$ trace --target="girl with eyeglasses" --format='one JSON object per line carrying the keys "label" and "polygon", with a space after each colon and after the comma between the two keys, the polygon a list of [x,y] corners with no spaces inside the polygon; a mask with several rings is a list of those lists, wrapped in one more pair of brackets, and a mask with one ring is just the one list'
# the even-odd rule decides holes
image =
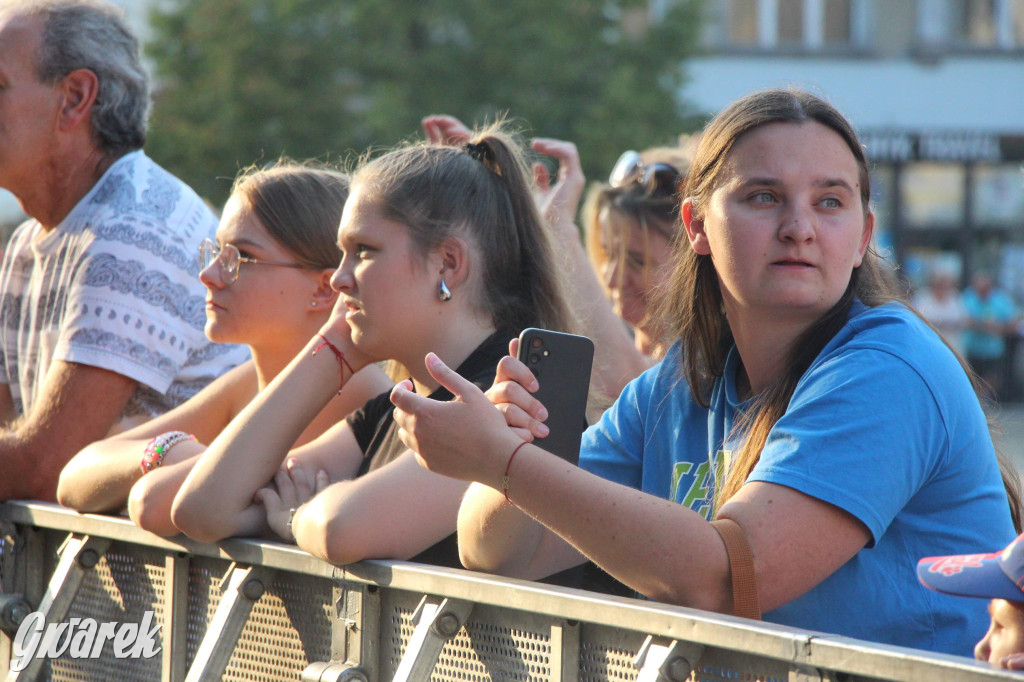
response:
{"label": "girl with eyeglasses", "polygon": [[461,380],[432,355],[426,358],[433,376],[459,399],[432,403],[400,381],[391,394],[402,436],[429,470],[475,483],[464,497],[458,521],[460,553],[465,566],[532,580],[589,559],[651,600],[755,617],[800,628],[968,656],[989,622],[983,605],[920,590],[915,569],[918,557],[988,552],[1013,540],[1020,507],[1019,483],[1011,464],[1002,470],[970,372],[940,336],[902,301],[884,261],[870,247],[874,227],[867,160],[851,125],[829,103],[804,91],[780,89],[757,92],[732,104],[707,125],[696,151],[679,213],[686,233],[678,242],[661,309],[676,339],[663,361],[629,384],[614,405],[584,434],[578,468],[528,442],[542,435],[543,406],[530,396],[537,379],[512,356],[501,361],[495,384],[485,394]]}
{"label": "girl with eyeglasses", "polygon": [[244,518],[254,499],[265,507],[270,528],[319,558],[341,564],[369,558],[403,559],[460,567],[454,534],[457,510],[467,484],[423,470],[400,438],[387,391],[379,394],[316,441],[287,455],[284,444],[293,439],[340,389],[346,390],[354,372],[372,362],[392,361],[403,367],[416,391],[440,401],[452,398],[425,370],[423,356],[434,351],[474,385],[489,387],[510,342],[525,327],[571,330],[546,230],[533,202],[526,164],[516,141],[499,127],[492,127],[458,146],[422,143],[402,147],[364,163],[355,172],[337,236],[343,257],[330,283],[341,296],[333,314],[274,381],[203,455],[176,496],[172,512],[174,523],[192,538],[209,541],[253,531]]}
{"label": "girl with eyeglasses", "polygon": [[[329,317],[338,294],[329,285],[340,253],[334,236],[349,189],[349,177],[338,171],[284,162],[270,169],[250,169],[239,176],[221,217],[216,243],[206,239],[200,246],[200,278],[207,288],[205,333],[213,342],[247,344],[253,360],[228,372],[178,408],[119,435],[92,444],[76,455],[63,470],[58,489],[58,501],[79,511],[112,512],[123,508],[130,493],[129,514],[140,526],[162,535],[178,534],[169,514],[175,493],[198,457],[277,375]],[[378,367],[368,367],[331,399],[285,449],[307,444],[392,383]],[[250,526],[257,528],[264,524],[263,509],[254,508],[248,512]]]}

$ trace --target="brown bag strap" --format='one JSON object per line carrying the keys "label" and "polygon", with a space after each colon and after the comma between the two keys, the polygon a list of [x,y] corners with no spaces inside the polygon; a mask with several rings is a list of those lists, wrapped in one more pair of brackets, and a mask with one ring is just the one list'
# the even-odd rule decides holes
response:
{"label": "brown bag strap", "polygon": [[736,616],[758,620],[762,619],[758,596],[752,551],[741,527],[730,519],[718,519],[710,523],[722,538],[726,548],[730,565],[734,610]]}

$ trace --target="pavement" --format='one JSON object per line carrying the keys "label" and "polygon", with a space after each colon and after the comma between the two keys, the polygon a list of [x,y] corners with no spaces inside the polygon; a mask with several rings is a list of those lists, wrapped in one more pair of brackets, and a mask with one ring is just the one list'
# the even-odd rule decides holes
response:
{"label": "pavement", "polygon": [[997,447],[1012,459],[1023,476],[1024,474],[1024,403],[1015,402],[1013,403],[1005,403],[995,407],[991,412],[996,422],[998,430],[994,430],[994,441]]}

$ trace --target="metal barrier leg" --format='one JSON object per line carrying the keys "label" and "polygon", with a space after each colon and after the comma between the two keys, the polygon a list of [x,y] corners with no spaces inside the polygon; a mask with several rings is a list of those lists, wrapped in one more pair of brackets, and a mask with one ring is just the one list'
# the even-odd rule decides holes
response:
{"label": "metal barrier leg", "polygon": [[448,599],[439,599],[423,596],[413,615],[415,627],[407,648],[393,678],[393,682],[417,682],[429,680],[438,657],[446,641],[455,635],[461,628],[473,609],[473,603]]}
{"label": "metal barrier leg", "polygon": [[835,682],[836,677],[833,673],[809,666],[798,665],[794,665],[790,667],[789,676],[789,682]]}
{"label": "metal barrier leg", "polygon": [[165,593],[164,620],[162,627],[163,637],[162,680],[169,682],[182,682],[186,677],[187,655],[186,641],[188,624],[187,619],[190,557],[184,553],[172,553],[165,556],[165,573],[167,577],[168,587]]}
{"label": "metal barrier leg", "polygon": [[302,671],[301,682],[365,682],[378,679],[377,653],[379,636],[380,597],[378,589],[374,586],[351,585],[343,582],[334,587],[335,616],[332,625],[332,642],[331,661],[313,662]]}
{"label": "metal barrier leg", "polygon": [[683,682],[687,680],[703,653],[704,646],[648,636],[636,657],[634,662],[640,670],[636,682]]}
{"label": "metal barrier leg", "polygon": [[186,678],[186,682],[212,682],[221,678],[234,650],[236,643],[247,620],[254,603],[260,599],[276,571],[262,567],[240,568],[232,564],[222,582],[228,585],[223,591],[223,596],[207,629]]}
{"label": "metal barrier leg", "polygon": [[[59,551],[60,559],[40,602],[37,611],[42,614],[44,624],[63,622],[86,573],[94,568],[110,544],[111,539],[69,534]],[[43,665],[44,659],[34,655],[22,670],[16,672],[11,670],[6,678],[8,682],[23,682],[36,679]],[[45,637],[38,643],[37,652],[48,650],[50,642]]]}
{"label": "metal barrier leg", "polygon": [[575,621],[551,624],[551,652],[552,656],[551,665],[553,672],[558,676],[554,678],[560,682],[579,682],[580,630],[579,623]]}

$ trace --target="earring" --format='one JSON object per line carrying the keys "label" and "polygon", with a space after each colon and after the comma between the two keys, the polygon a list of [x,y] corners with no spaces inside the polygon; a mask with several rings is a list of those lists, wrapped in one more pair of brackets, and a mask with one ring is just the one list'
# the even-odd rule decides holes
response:
{"label": "earring", "polygon": [[318,302],[316,301],[312,301],[311,304],[312,307],[316,307],[318,304]]}
{"label": "earring", "polygon": [[452,294],[450,290],[447,286],[443,278],[440,282],[439,291],[439,299],[444,302],[444,301],[448,301],[452,298]]}

